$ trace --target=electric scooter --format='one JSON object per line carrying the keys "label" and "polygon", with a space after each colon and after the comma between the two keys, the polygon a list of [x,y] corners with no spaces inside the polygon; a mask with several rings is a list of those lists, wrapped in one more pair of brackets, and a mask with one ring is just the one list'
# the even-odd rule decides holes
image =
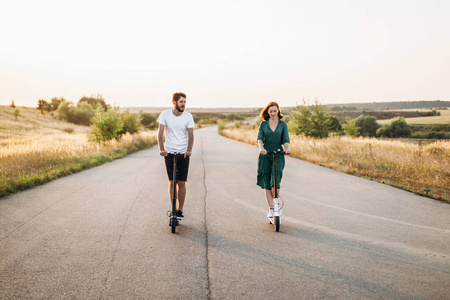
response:
{"label": "electric scooter", "polygon": [[274,200],[273,198],[274,206],[274,213],[272,218],[268,218],[270,223],[274,225],[275,232],[279,232],[281,221],[282,207],[284,206],[280,203],[283,203],[282,199],[280,199],[279,200],[276,185],[277,187],[276,168],[276,156],[279,155],[283,155],[286,153],[285,152],[278,149],[279,150],[275,151],[268,152],[268,156],[269,154],[273,155],[273,163],[274,185]]}

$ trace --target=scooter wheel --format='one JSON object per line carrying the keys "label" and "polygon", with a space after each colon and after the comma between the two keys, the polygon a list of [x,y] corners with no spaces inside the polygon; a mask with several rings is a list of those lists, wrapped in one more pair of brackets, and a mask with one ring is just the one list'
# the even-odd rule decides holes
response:
{"label": "scooter wheel", "polygon": [[279,216],[275,216],[274,219],[274,225],[276,232],[279,232],[280,226],[280,218]]}

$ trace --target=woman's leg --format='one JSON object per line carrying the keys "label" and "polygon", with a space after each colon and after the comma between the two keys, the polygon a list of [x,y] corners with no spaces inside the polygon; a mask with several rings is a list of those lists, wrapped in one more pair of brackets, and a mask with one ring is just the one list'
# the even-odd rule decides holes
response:
{"label": "woman's leg", "polygon": [[273,208],[274,207],[273,200],[273,195],[271,190],[263,190],[265,191],[265,195],[269,208]]}

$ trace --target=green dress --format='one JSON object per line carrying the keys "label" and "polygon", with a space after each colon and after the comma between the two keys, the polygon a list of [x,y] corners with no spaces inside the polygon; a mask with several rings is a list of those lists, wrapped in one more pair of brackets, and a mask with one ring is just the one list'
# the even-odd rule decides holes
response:
{"label": "green dress", "polygon": [[[275,151],[279,149],[282,150],[282,145],[290,142],[287,124],[280,119],[274,132],[270,127],[268,121],[264,121],[260,124],[257,137],[257,140],[262,140],[264,148],[268,151]],[[258,160],[257,185],[264,189],[269,190],[274,186],[273,175],[273,155],[264,155],[260,154]],[[285,164],[284,154],[276,156],[277,172],[277,188],[279,189],[283,171]]]}

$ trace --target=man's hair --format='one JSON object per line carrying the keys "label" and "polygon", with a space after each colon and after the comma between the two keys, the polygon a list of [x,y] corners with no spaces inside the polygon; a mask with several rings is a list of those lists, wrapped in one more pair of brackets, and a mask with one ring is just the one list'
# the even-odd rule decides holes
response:
{"label": "man's hair", "polygon": [[186,99],[186,95],[184,93],[178,92],[176,93],[174,93],[173,96],[172,100],[176,102],[182,97]]}
{"label": "man's hair", "polygon": [[281,113],[281,109],[280,109],[278,104],[279,103],[271,101],[273,102],[269,102],[269,104],[264,108],[262,110],[260,114],[260,117],[265,120],[268,120],[270,117],[268,113],[269,108],[273,106],[276,106],[278,110],[278,118],[281,119],[283,118],[283,115]]}

